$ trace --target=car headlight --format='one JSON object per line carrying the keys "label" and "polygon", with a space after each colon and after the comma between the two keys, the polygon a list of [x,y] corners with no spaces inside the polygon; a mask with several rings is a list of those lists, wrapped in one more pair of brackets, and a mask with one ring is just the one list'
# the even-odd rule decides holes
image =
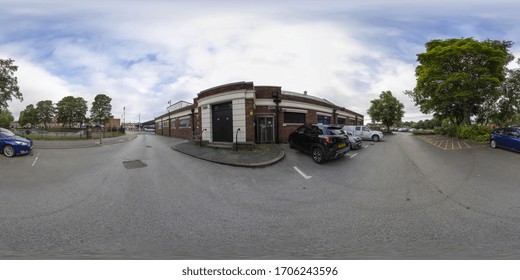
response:
{"label": "car headlight", "polygon": [[15,143],[18,145],[27,146],[30,144],[25,142],[19,141],[15,141]]}

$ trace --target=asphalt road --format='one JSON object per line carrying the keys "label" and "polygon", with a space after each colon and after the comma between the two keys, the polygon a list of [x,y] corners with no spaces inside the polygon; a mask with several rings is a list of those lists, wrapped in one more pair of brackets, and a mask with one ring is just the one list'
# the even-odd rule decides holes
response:
{"label": "asphalt road", "polygon": [[55,149],[35,150],[32,156],[9,158],[0,157],[0,258],[50,259],[243,259],[487,259],[520,258],[520,187],[518,171],[519,154],[484,146],[455,150],[444,150],[408,134],[402,133],[387,137],[379,143],[366,142],[363,149],[352,151],[344,158],[319,165],[312,162],[310,156],[282,146],[286,153],[285,159],[270,167],[252,169],[220,165],[196,159],[172,150],[171,146],[178,140],[154,135],[141,135],[129,142],[92,148],[59,150]]}

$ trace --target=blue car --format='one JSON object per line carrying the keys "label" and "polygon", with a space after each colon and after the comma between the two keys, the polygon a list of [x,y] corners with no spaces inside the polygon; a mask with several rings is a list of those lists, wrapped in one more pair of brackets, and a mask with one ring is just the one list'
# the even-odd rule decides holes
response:
{"label": "blue car", "polygon": [[520,127],[509,127],[507,128],[498,128],[493,131],[490,136],[490,145],[493,149],[498,147],[511,150],[513,151],[520,152]]}
{"label": "blue car", "polygon": [[0,127],[0,150],[4,155],[8,157],[12,157],[16,155],[29,154],[33,147],[33,141],[27,138],[15,135],[14,133],[9,130]]}

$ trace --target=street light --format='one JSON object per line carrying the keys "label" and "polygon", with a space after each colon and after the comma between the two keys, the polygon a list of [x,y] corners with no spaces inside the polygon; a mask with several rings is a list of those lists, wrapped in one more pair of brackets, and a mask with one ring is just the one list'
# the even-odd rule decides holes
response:
{"label": "street light", "polygon": [[123,133],[125,133],[125,124],[126,122],[125,117],[126,117],[125,113],[126,107],[123,107]]}

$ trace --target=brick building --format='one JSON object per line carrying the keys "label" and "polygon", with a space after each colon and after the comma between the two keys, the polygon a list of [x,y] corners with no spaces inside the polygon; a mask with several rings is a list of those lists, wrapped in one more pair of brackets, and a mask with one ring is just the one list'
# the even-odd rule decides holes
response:
{"label": "brick building", "polygon": [[363,124],[364,120],[362,115],[319,98],[302,93],[283,91],[281,87],[275,86],[256,86],[251,82],[236,82],[238,83],[227,84],[201,91],[192,102],[180,101],[168,107],[167,113],[155,119],[156,134],[189,139],[195,138],[210,142],[266,143],[287,142],[289,134],[299,126],[305,123],[344,124]]}

